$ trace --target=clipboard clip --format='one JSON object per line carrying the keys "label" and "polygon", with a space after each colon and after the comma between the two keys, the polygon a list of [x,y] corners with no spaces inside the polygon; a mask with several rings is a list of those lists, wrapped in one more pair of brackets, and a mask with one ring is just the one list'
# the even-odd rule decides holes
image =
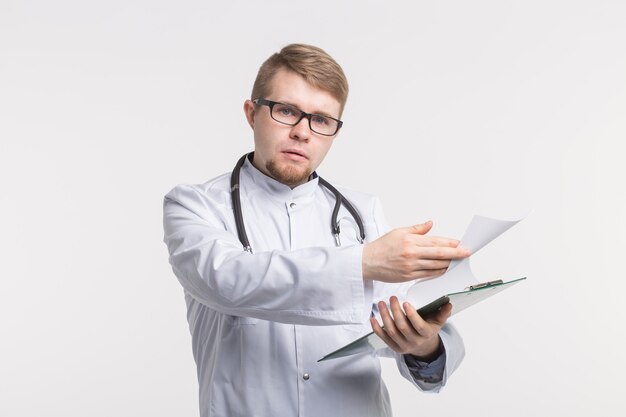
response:
{"label": "clipboard clip", "polygon": [[493,280],[495,281],[491,281],[474,285],[465,288],[468,290],[472,291],[478,289],[494,286],[498,285],[503,283],[503,280]]}

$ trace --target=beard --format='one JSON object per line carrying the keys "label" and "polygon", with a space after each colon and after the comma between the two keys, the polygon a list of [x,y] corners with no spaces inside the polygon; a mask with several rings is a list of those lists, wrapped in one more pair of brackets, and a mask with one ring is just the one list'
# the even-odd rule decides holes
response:
{"label": "beard", "polygon": [[266,169],[274,179],[286,185],[293,187],[307,182],[312,172],[308,166],[301,166],[289,164],[285,164],[281,166],[275,160],[271,160],[266,163]]}

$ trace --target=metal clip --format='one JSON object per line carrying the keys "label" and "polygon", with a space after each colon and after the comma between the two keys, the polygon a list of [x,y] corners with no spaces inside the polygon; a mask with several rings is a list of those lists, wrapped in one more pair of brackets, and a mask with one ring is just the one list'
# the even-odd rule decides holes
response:
{"label": "metal clip", "polygon": [[466,290],[468,290],[472,291],[478,289],[484,288],[501,284],[503,283],[503,280],[493,280],[495,281],[491,281],[474,285],[467,287]]}
{"label": "metal clip", "polygon": [[341,246],[340,238],[339,233],[335,233],[332,235],[334,235],[336,246],[339,247]]}

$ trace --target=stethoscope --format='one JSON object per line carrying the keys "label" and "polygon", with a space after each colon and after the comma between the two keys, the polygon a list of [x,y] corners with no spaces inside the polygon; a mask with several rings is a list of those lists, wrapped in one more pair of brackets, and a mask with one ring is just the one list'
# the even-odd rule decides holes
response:
{"label": "stethoscope", "polygon": [[[363,243],[365,239],[364,227],[360,216],[358,212],[352,205],[338,190],[325,180],[314,172],[310,178],[317,177],[320,184],[325,187],[334,194],[336,200],[331,219],[331,230],[335,240],[336,246],[341,246],[340,237],[340,227],[337,218],[340,207],[343,204],[353,217],[358,226],[360,235],[359,242]],[[252,251],[245,229],[241,207],[240,190],[240,185],[239,181],[240,171],[247,157],[252,157],[253,153],[242,155],[237,163],[231,175],[231,195],[235,220],[239,239],[243,246],[245,251],[252,253]]]}

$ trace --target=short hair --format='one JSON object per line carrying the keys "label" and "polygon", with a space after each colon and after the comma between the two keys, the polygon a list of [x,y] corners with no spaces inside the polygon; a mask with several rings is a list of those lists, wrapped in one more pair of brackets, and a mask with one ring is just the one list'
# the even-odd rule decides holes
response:
{"label": "short hair", "polygon": [[340,65],[322,49],[311,45],[303,44],[290,44],[281,49],[281,51],[270,56],[260,67],[252,90],[251,99],[265,98],[269,93],[271,82],[275,74],[283,68],[293,72],[303,77],[305,81],[314,87],[328,92],[341,104],[341,114],[347,100],[349,88],[346,77]]}

